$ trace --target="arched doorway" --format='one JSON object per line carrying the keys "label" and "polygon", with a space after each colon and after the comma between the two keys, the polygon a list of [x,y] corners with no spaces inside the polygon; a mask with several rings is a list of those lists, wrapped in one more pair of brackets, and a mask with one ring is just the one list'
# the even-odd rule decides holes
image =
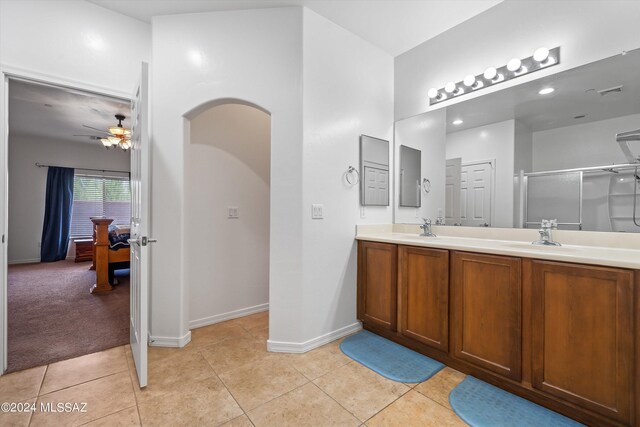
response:
{"label": "arched doorway", "polygon": [[271,151],[271,117],[269,112],[258,106],[238,99],[224,99],[210,102],[200,106],[185,115],[188,122],[185,148],[184,233],[185,250],[184,267],[186,281],[189,285],[189,328],[196,328],[268,310],[269,292],[270,179]]}

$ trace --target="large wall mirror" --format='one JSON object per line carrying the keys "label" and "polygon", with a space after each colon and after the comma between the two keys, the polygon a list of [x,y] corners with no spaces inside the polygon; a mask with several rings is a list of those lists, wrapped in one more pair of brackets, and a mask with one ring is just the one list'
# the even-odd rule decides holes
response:
{"label": "large wall mirror", "polygon": [[417,212],[410,214],[396,201],[395,218],[398,223],[416,223],[421,216],[435,219],[444,216],[445,225],[539,228],[541,219],[558,219],[559,229],[640,233],[640,48],[622,54],[396,122],[395,142],[397,154],[402,144],[422,151],[422,175],[429,177],[432,190]]}

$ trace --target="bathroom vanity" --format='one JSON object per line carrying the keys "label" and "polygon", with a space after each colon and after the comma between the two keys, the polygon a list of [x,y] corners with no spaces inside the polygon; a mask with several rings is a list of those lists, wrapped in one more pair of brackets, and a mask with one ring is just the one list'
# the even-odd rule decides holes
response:
{"label": "bathroom vanity", "polygon": [[358,232],[358,284],[357,315],[364,328],[476,377],[589,425],[640,425],[640,382],[638,376],[640,353],[640,250],[580,245],[553,247],[532,246],[529,241],[446,236],[420,237],[418,231],[407,233],[392,232],[389,225],[386,230]]}

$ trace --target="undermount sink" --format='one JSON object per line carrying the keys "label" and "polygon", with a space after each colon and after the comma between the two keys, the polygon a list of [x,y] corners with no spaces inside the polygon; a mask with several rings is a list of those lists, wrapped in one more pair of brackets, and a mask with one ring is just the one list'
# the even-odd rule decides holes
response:
{"label": "undermount sink", "polygon": [[543,251],[547,251],[554,250],[558,251],[569,252],[578,251],[579,248],[564,246],[560,246],[534,245],[530,243],[524,242],[516,242],[512,243],[507,243],[500,245],[506,247],[518,249],[523,249],[530,250],[528,249]]}

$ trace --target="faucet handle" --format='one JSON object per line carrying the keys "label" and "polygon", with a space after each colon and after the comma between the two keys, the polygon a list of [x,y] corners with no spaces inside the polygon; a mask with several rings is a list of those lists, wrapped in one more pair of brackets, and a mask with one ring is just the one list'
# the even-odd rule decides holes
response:
{"label": "faucet handle", "polygon": [[431,225],[431,219],[429,218],[422,218],[424,222],[424,224]]}
{"label": "faucet handle", "polygon": [[557,229],[558,228],[557,219],[553,219],[549,221],[549,224],[550,228],[555,229]]}

